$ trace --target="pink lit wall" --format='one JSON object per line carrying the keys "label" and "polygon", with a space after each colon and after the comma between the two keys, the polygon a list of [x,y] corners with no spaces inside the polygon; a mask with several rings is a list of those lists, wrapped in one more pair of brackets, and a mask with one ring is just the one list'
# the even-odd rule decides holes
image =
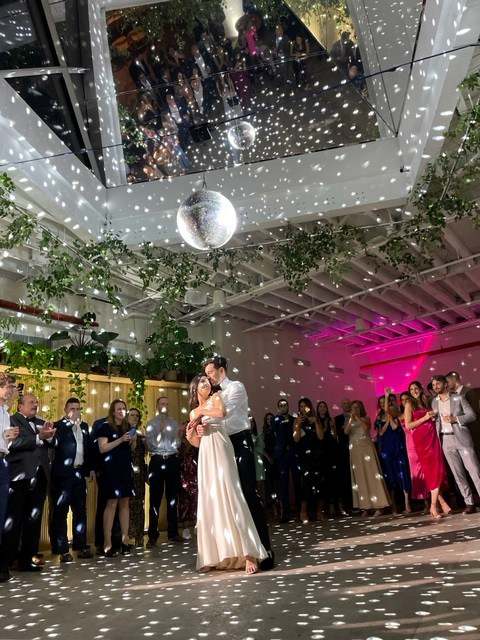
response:
{"label": "pink lit wall", "polygon": [[230,359],[231,379],[239,379],[246,385],[251,409],[258,423],[262,424],[264,414],[268,411],[274,411],[279,398],[283,393],[287,397],[292,411],[297,409],[298,398],[308,396],[315,405],[318,400],[325,400],[329,405],[332,414],[339,413],[342,398],[361,399],[371,408],[375,402],[374,384],[360,373],[357,363],[345,345],[324,345],[303,337],[302,333],[293,328],[266,328],[247,333],[243,332],[252,325],[238,320],[218,318],[214,322],[203,325],[202,333],[190,331],[192,337],[209,343],[214,340],[218,351]]}
{"label": "pink lit wall", "polygon": [[410,381],[417,379],[426,385],[434,373],[445,374],[452,370],[458,370],[465,384],[474,387],[480,386],[480,328],[473,326],[467,328],[442,334],[429,334],[414,340],[403,341],[380,349],[359,355],[354,353],[353,357],[361,372],[372,376],[376,395],[382,395],[385,386],[392,387],[395,393],[400,393],[406,389]]}

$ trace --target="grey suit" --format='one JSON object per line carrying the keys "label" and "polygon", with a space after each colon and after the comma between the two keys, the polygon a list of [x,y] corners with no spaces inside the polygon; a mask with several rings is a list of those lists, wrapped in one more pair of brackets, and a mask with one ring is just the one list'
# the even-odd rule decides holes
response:
{"label": "grey suit", "polygon": [[473,441],[468,424],[473,422],[476,416],[465,396],[453,392],[450,396],[450,414],[458,419],[452,426],[453,434],[442,435],[442,425],[439,410],[439,401],[437,397],[432,400],[432,410],[436,412],[436,426],[442,445],[444,453],[458,487],[467,506],[474,505],[473,496],[467,475],[467,471],[480,497],[480,464],[476,454]]}
{"label": "grey suit", "polygon": [[477,457],[480,457],[480,389],[463,386],[459,392],[463,396],[465,397],[472,408],[476,417],[473,422],[469,423],[469,427],[472,437],[477,455]]}

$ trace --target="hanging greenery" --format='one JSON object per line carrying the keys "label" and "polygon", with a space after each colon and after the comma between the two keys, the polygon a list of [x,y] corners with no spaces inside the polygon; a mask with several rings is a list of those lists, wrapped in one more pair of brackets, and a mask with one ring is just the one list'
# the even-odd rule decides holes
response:
{"label": "hanging greenery", "polygon": [[150,41],[156,44],[164,39],[165,33],[172,32],[177,34],[186,33],[191,33],[198,24],[207,25],[210,21],[223,22],[224,16],[223,10],[225,5],[225,0],[169,0],[169,2],[156,3],[145,7],[135,7],[123,9],[119,12],[123,17],[126,30],[131,28],[142,29]]}
{"label": "hanging greenery", "polygon": [[[37,269],[27,285],[29,299],[32,304],[46,311],[45,320],[51,310],[69,294],[79,293],[88,297],[101,295],[117,309],[122,309],[119,280],[136,278],[144,289],[159,299],[159,307],[164,313],[174,303],[183,302],[186,290],[220,282],[238,291],[249,287],[240,263],[261,263],[265,250],[262,246],[225,248],[200,255],[185,251],[174,251],[144,243],[135,251],[113,233],[105,233],[100,241],[62,240],[27,211],[21,208],[14,200],[14,184],[6,174],[0,174],[0,218],[6,222],[0,234],[0,247],[13,248],[28,243],[37,245],[45,260],[45,265]],[[480,175],[480,105],[472,102],[470,109],[457,119],[450,133],[455,142],[453,150],[447,150],[430,164],[413,192],[407,207],[411,217],[394,222],[382,241],[376,244],[376,249],[387,262],[407,275],[424,266],[442,244],[446,226],[450,221],[467,219],[480,227],[480,210],[474,189]],[[308,286],[310,273],[321,267],[336,282],[352,258],[368,254],[368,242],[375,228],[371,232],[354,225],[325,222],[316,225],[315,229],[286,227],[283,238],[270,249],[276,271],[293,290],[300,292]],[[480,74],[475,73],[461,85],[470,92],[478,92],[480,88]],[[179,360],[173,354],[169,367]],[[35,238],[40,231],[40,243]]]}
{"label": "hanging greenery", "polygon": [[199,342],[190,341],[187,330],[179,325],[173,317],[169,315],[167,311],[162,310],[157,313],[154,332],[146,338],[146,343],[150,348],[151,353],[146,364],[149,377],[162,377],[169,371],[180,371],[188,376],[199,372],[204,360],[212,355],[213,350]]}

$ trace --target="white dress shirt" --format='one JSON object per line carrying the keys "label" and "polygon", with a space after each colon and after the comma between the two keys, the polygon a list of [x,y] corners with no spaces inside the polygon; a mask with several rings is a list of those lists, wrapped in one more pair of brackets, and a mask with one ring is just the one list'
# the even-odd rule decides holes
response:
{"label": "white dress shirt", "polygon": [[441,424],[441,434],[450,434],[454,433],[452,424],[443,417],[445,416],[450,416],[451,411],[450,400],[449,395],[446,400],[442,400],[440,396],[438,398],[438,408],[440,416]]}
{"label": "white dress shirt", "polygon": [[224,403],[226,412],[225,423],[226,434],[230,436],[245,430],[250,430],[250,422],[248,413],[249,409],[248,402],[248,397],[244,385],[238,381],[231,381],[226,376],[220,385],[221,389],[220,395]]}
{"label": "white dress shirt", "polygon": [[153,455],[157,455],[168,456],[177,454],[181,441],[178,423],[172,418],[164,414],[160,414],[148,422],[146,428],[146,449]]}
{"label": "white dress shirt", "polygon": [[10,428],[10,416],[5,406],[1,404],[0,409],[0,453],[8,454],[8,441],[6,440],[4,432]]}
{"label": "white dress shirt", "polygon": [[84,461],[84,449],[83,434],[80,423],[72,423],[72,431],[75,438],[76,444],[76,453],[74,463],[75,468],[83,465]]}

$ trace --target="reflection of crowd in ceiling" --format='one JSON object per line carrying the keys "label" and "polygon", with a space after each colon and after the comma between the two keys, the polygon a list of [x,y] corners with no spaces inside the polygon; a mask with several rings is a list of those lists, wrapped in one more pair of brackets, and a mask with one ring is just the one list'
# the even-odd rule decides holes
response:
{"label": "reflection of crowd in ceiling", "polygon": [[[199,20],[191,33],[183,34],[181,47],[177,39],[166,37],[162,48],[155,42],[147,42],[146,33],[140,28],[127,27],[120,12],[113,12],[107,19],[125,155],[130,182],[159,179],[186,173],[224,167],[240,161],[248,162],[292,155],[377,138],[373,109],[367,101],[363,67],[358,47],[347,32],[343,32],[328,52],[320,46],[301,22],[291,13],[271,26],[257,10],[244,14],[236,23],[237,38],[228,38],[220,19],[202,25]],[[242,154],[228,143],[226,132],[240,119],[249,121],[258,131],[257,142],[249,151]],[[347,77],[351,82],[338,87]],[[332,88],[325,92],[325,84]],[[155,10],[162,11],[161,4]]]}

